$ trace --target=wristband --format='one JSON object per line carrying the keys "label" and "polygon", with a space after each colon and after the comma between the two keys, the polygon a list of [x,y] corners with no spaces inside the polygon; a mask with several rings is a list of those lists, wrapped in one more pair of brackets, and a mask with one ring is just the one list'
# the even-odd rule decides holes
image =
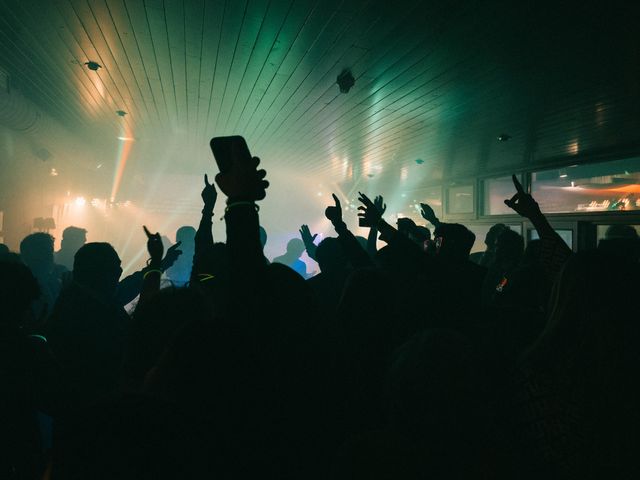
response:
{"label": "wristband", "polygon": [[159,273],[161,276],[163,273],[163,271],[159,269],[151,269],[144,273],[143,278],[143,280],[146,279],[149,274],[154,273]]}
{"label": "wristband", "polygon": [[209,274],[204,273],[204,274],[197,274],[199,282],[205,282],[211,280],[215,278],[215,275]]}

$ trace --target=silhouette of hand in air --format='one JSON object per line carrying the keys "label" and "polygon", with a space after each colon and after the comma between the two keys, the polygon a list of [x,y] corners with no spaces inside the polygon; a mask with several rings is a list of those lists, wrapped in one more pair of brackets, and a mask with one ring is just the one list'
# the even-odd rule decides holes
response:
{"label": "silhouette of hand in air", "polygon": [[382,196],[378,195],[379,196],[376,196],[373,202],[375,207],[381,212],[381,217],[386,211],[387,207]]}
{"label": "silhouette of hand in air", "polygon": [[265,169],[257,170],[260,160],[257,156],[248,161],[235,157],[230,170],[226,172],[217,174],[215,178],[215,182],[228,199],[234,201],[252,201],[261,200],[265,198],[269,182],[265,180],[266,174]]}
{"label": "silhouette of hand in air", "polygon": [[361,225],[369,227],[376,227],[380,221],[383,213],[386,209],[386,205],[383,204],[381,208],[373,202],[363,193],[359,192],[358,200],[364,205],[358,206],[358,217],[359,215]]}
{"label": "silhouette of hand in air", "polygon": [[215,206],[217,198],[217,191],[214,184],[209,183],[207,174],[205,174],[204,177],[205,186],[202,191],[201,195],[205,208],[208,208],[212,210]]}
{"label": "silhouette of hand in air", "polygon": [[515,175],[512,175],[512,180],[517,192],[511,199],[505,199],[504,203],[523,217],[530,219],[542,215],[539,206],[532,196],[525,192],[523,187]]}
{"label": "silhouette of hand in air", "polygon": [[421,214],[424,219],[436,227],[440,222],[431,206],[425,203],[421,203]]}
{"label": "silhouette of hand in air", "polygon": [[336,206],[328,206],[325,211],[325,215],[327,219],[328,219],[335,225],[342,222],[342,213],[341,204],[338,198],[335,194],[332,194]]}
{"label": "silhouette of hand in air", "polygon": [[164,246],[163,246],[160,234],[157,232],[154,234],[151,233],[146,226],[142,226],[147,237],[147,249],[152,263],[158,264],[162,260],[162,256],[164,252]]}
{"label": "silhouette of hand in air", "polygon": [[299,231],[300,234],[302,239],[305,246],[309,244],[314,244],[315,239],[317,238],[318,234],[314,234],[312,235],[308,226],[309,225],[302,225]]}
{"label": "silhouette of hand in air", "polygon": [[181,241],[178,241],[177,243],[168,248],[165,256],[162,262],[162,267],[164,271],[172,267],[173,265],[182,254],[183,253],[179,248],[181,244]]}

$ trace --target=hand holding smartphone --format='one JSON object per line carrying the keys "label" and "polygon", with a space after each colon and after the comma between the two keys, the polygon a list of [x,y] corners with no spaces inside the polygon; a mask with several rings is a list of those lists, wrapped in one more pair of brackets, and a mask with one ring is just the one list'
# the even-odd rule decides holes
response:
{"label": "hand holding smartphone", "polygon": [[256,157],[252,157],[244,138],[240,136],[230,136],[226,137],[215,137],[209,142],[220,172],[215,178],[217,185],[228,198],[228,201],[254,201],[264,199],[266,195],[265,191],[269,184],[265,179],[266,174],[265,170],[257,170],[260,160]]}

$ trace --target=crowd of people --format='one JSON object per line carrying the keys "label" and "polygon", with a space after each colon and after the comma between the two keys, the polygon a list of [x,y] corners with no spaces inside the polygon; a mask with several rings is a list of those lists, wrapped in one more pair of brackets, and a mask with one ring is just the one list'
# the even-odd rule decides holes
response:
{"label": "crowd of people", "polygon": [[[594,251],[573,253],[555,232],[535,202],[514,176],[515,195],[504,203],[534,224],[540,238],[525,245],[521,235],[498,223],[486,234],[486,252],[469,256],[476,237],[465,225],[441,222],[426,203],[421,212],[434,231],[403,218],[395,227],[384,220],[385,200],[360,194],[359,222],[370,229],[369,239],[355,237],[345,223],[339,197],[325,209],[336,235],[319,241],[306,224],[300,227],[300,239],[289,241],[286,254],[269,262],[262,253],[267,234],[260,224],[258,203],[267,193],[266,172],[253,161],[238,160],[212,184],[205,175],[202,216],[198,228],[180,228],[176,244],[165,249],[161,236],[145,229],[149,259],[145,268],[123,279],[119,255],[109,243],[86,243],[86,231],[73,226],[65,230],[60,251],[54,253],[54,239],[46,233],[32,233],[21,242],[19,254],[0,250],[0,479],[187,479],[191,478],[358,479],[439,479],[640,478],[640,395],[635,387],[640,360],[640,331],[635,300],[640,270],[636,230],[616,226]],[[219,196],[215,183],[225,197],[226,242],[214,241],[211,218]],[[321,272],[309,279],[300,256],[304,250],[318,263]],[[123,308],[138,298],[131,315]],[[377,251],[378,238],[386,245]]]}

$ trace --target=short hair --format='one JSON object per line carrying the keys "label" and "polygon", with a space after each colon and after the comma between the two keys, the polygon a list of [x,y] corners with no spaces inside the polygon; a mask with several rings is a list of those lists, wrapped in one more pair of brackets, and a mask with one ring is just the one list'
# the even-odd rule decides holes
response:
{"label": "short hair", "polygon": [[23,260],[28,265],[33,261],[41,261],[44,253],[46,256],[51,255],[51,259],[53,259],[54,242],[54,237],[47,233],[41,232],[37,232],[27,236],[20,242],[20,253]]}
{"label": "short hair", "polygon": [[298,255],[300,255],[304,252],[305,248],[303,241],[299,238],[292,238],[292,239],[288,241],[286,248],[287,253],[294,253]]}
{"label": "short hair", "polygon": [[189,238],[192,240],[194,239],[196,234],[196,230],[194,227],[190,226],[181,226],[176,232],[176,243],[177,241],[181,241],[184,239]]}
{"label": "short hair", "polygon": [[3,318],[7,323],[18,324],[22,317],[22,313],[28,309],[32,302],[40,296],[40,289],[37,281],[27,266],[17,261],[6,258],[0,259],[0,306]]}
{"label": "short hair", "polygon": [[86,237],[87,230],[83,228],[72,226],[68,226],[63,230],[62,235],[63,240],[67,239],[76,238]]}
{"label": "short hair", "polygon": [[628,225],[610,225],[606,231],[605,236],[606,239],[617,239],[621,238],[630,239],[637,239],[638,235],[637,231],[632,226]]}
{"label": "short hair", "polygon": [[116,251],[109,243],[103,242],[92,242],[84,245],[77,251],[74,257],[73,274],[75,279],[81,279],[89,277],[95,278],[104,272],[110,272],[119,268],[120,259]]}

